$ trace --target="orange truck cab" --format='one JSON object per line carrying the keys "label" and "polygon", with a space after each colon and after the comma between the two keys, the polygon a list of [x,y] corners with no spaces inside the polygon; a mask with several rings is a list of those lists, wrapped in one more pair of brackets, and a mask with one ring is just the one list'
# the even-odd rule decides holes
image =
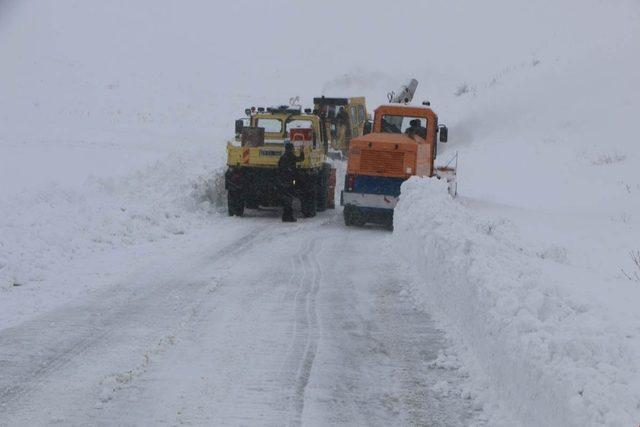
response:
{"label": "orange truck cab", "polygon": [[428,106],[412,106],[404,104],[389,104],[378,107],[375,111],[372,131],[350,141],[347,171],[344,188],[341,194],[341,203],[344,207],[344,224],[361,226],[369,222],[382,224],[392,229],[393,211],[397,203],[402,182],[414,175],[429,177],[436,175],[434,164],[437,153],[437,141],[446,142],[448,131],[446,126],[439,125],[437,116]]}

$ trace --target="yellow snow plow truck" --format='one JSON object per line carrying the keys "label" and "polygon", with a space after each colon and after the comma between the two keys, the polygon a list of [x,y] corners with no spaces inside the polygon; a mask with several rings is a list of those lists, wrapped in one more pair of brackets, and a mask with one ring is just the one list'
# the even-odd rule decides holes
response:
{"label": "yellow snow plow truck", "polygon": [[300,106],[282,106],[270,108],[251,108],[245,110],[246,117],[235,121],[236,141],[227,143],[227,162],[228,168],[225,175],[225,185],[228,195],[228,215],[233,216],[242,216],[246,208],[253,209],[278,206],[282,204],[278,166],[278,161],[284,152],[284,145],[287,141],[292,143],[297,154],[304,150],[304,161],[298,162],[295,180],[295,192],[300,201],[301,213],[307,217],[315,216],[317,211],[323,211],[328,208],[334,208],[335,178],[335,171],[326,160],[330,138],[324,119],[315,110],[307,109],[303,110]]}

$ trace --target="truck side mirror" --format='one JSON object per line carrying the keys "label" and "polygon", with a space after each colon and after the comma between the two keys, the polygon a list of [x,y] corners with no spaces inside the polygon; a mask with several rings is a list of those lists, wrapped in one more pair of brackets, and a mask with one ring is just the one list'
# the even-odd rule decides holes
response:
{"label": "truck side mirror", "polygon": [[371,133],[372,129],[372,123],[371,121],[367,121],[364,123],[363,134],[363,135],[367,135],[367,134]]}
{"label": "truck side mirror", "polygon": [[243,119],[239,119],[235,121],[235,131],[236,135],[241,135],[244,127],[244,121]]}
{"label": "truck side mirror", "polygon": [[448,139],[448,128],[444,125],[440,125],[439,128],[439,141],[443,143],[446,143]]}

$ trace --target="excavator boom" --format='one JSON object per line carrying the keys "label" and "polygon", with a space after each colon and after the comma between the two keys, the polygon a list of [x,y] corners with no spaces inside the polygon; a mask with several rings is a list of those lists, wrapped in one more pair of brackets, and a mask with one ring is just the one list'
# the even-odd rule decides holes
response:
{"label": "excavator boom", "polygon": [[418,81],[415,79],[410,79],[406,84],[400,87],[399,91],[395,92],[396,91],[389,92],[387,96],[389,103],[402,103],[409,104],[412,100],[418,85]]}

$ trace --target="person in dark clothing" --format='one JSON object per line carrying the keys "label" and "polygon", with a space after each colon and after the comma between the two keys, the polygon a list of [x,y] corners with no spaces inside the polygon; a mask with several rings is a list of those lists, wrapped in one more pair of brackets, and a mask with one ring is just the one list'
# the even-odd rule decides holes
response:
{"label": "person in dark clothing", "polygon": [[412,137],[416,135],[424,139],[426,139],[426,128],[421,126],[421,124],[420,119],[414,119],[410,121],[410,127],[406,129],[405,134],[406,134]]}
{"label": "person in dark clothing", "polygon": [[344,107],[340,107],[338,108],[338,112],[336,115],[336,124],[339,125],[348,125],[349,121],[349,116],[345,108]]}
{"label": "person in dark clothing", "polygon": [[278,161],[278,169],[279,173],[283,207],[282,222],[295,222],[296,220],[293,216],[293,212],[292,203],[295,196],[296,163],[304,160],[304,152],[302,148],[300,156],[296,156],[293,149],[293,144],[288,141],[285,145],[285,151]]}

